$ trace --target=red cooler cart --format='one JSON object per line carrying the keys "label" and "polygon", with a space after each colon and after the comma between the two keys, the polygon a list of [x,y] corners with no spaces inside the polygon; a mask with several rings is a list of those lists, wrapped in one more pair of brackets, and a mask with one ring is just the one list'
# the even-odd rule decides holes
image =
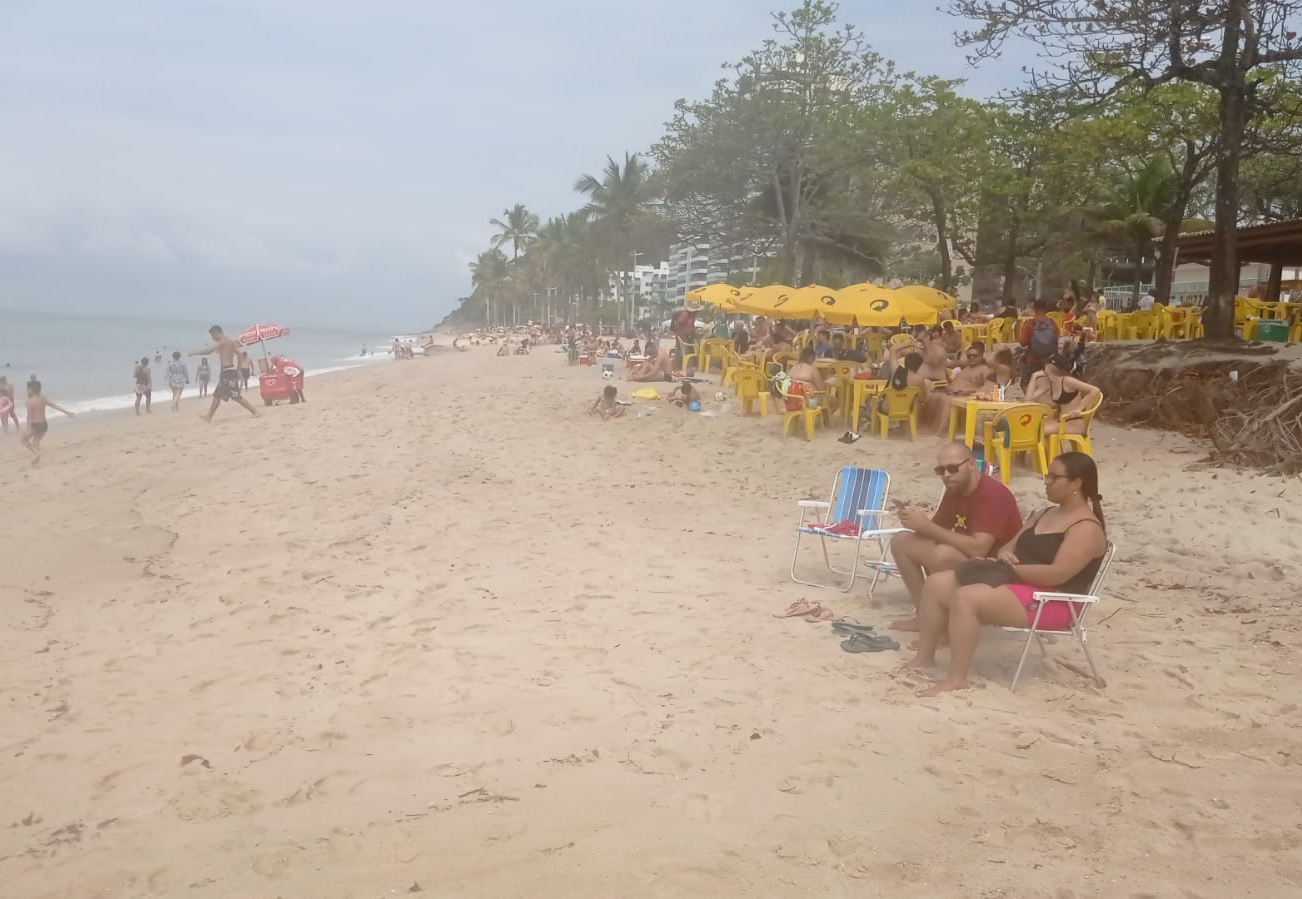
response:
{"label": "red cooler cart", "polygon": [[279,401],[287,401],[293,405],[305,401],[304,388],[305,371],[298,363],[283,356],[268,356],[264,341],[290,335],[289,329],[278,325],[260,323],[249,327],[237,339],[241,346],[261,345],[265,357],[259,363],[259,390],[265,405],[269,406]]}

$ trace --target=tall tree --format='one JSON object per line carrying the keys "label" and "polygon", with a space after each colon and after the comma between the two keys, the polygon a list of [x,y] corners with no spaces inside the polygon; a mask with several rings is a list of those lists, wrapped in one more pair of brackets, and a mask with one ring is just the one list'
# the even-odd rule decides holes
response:
{"label": "tall tree", "polygon": [[[574,189],[588,196],[588,201],[582,211],[587,220],[611,238],[608,257],[609,271],[623,272],[632,259],[634,230],[650,216],[650,206],[654,197],[650,168],[638,153],[626,153],[622,165],[612,157],[607,157],[607,164],[600,177],[589,174],[582,175],[575,182]],[[633,320],[633,300],[629,297],[629,321]]]}
{"label": "tall tree", "polygon": [[504,211],[502,219],[494,218],[488,223],[498,229],[491,241],[492,248],[500,249],[504,246],[510,246],[512,251],[511,261],[518,260],[520,253],[526,250],[538,237],[539,219],[522,204],[518,204]]}
{"label": "tall tree", "polygon": [[1282,71],[1295,78],[1302,69],[1302,42],[1298,35],[1302,0],[999,0],[949,0],[952,14],[975,21],[978,28],[958,34],[959,45],[974,48],[974,59],[998,56],[1009,37],[1020,37],[1039,45],[1048,68],[1032,72],[1028,90],[1078,101],[1097,101],[1132,86],[1147,90],[1162,84],[1181,81],[1202,84],[1217,92],[1221,142],[1217,163],[1214,246],[1210,274],[1207,336],[1228,338],[1233,332],[1233,302],[1239,279],[1235,240],[1239,209],[1238,178],[1241,155],[1250,118],[1263,112],[1270,93],[1259,90],[1273,75]]}
{"label": "tall tree", "polygon": [[[709,99],[692,103],[680,100],[665,136],[654,149],[663,172],[670,214],[686,229],[712,229],[730,245],[773,246],[780,279],[790,282],[811,271],[813,258],[828,249],[855,256],[857,246],[880,238],[870,232],[881,222],[874,204],[881,173],[874,170],[881,130],[865,127],[865,109],[881,109],[894,73],[893,66],[870,49],[864,36],[851,25],[838,26],[836,5],[820,0],[806,0],[797,10],[774,15],[774,38],[726,69],[731,75],[717,82]],[[707,234],[704,238],[714,247],[717,239]],[[734,230],[737,224],[748,226],[741,234]]]}
{"label": "tall tree", "polygon": [[940,265],[940,288],[950,293],[956,287],[952,251],[955,228],[963,228],[960,209],[971,207],[975,203],[980,175],[981,149],[986,139],[984,126],[987,119],[978,103],[956,93],[962,82],[911,74],[905,75],[891,97],[894,125],[887,133],[893,137],[894,178],[903,198],[911,199],[909,214],[916,220],[927,223],[935,242],[935,251]]}
{"label": "tall tree", "polygon": [[1138,305],[1142,285],[1145,261],[1153,254],[1153,239],[1161,233],[1177,200],[1176,173],[1172,170],[1168,157],[1155,155],[1148,159],[1128,167],[1115,175],[1101,205],[1094,210],[1092,215],[1100,232],[1106,236],[1116,238],[1127,244],[1134,264],[1131,304]]}
{"label": "tall tree", "polygon": [[482,298],[485,323],[491,327],[494,322],[493,310],[496,303],[500,309],[501,302],[505,296],[511,280],[510,260],[498,249],[494,248],[481,253],[477,259],[469,264],[475,294]]}

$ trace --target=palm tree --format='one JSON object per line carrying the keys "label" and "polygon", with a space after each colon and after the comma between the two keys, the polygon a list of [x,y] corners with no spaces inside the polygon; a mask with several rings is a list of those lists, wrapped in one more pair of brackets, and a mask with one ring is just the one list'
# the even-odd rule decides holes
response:
{"label": "palm tree", "polygon": [[1162,231],[1170,208],[1176,201],[1176,178],[1166,156],[1154,156],[1135,165],[1128,166],[1113,178],[1096,208],[1090,211],[1090,217],[1095,220],[1096,234],[1102,238],[1118,238],[1127,242],[1132,249],[1135,266],[1131,305],[1137,305],[1142,287],[1144,261],[1154,252],[1153,241]]}
{"label": "palm tree", "polygon": [[469,264],[475,294],[483,298],[486,325],[492,325],[492,305],[495,300],[500,300],[511,280],[510,262],[499,249],[493,248],[480,254],[477,259]]}
{"label": "palm tree", "polygon": [[[632,236],[635,227],[649,216],[649,206],[655,197],[649,167],[637,153],[626,153],[623,165],[610,156],[600,178],[587,173],[576,180],[575,190],[588,196],[588,202],[580,212],[583,217],[611,239],[609,266],[612,270],[623,271],[632,248]],[[630,299],[630,317],[632,312],[632,303]]]}
{"label": "palm tree", "polygon": [[512,247],[512,262],[517,261],[521,252],[526,250],[538,238],[539,219],[522,204],[517,204],[504,212],[504,219],[492,218],[489,223],[497,228],[498,232],[492,237],[491,246],[496,250],[508,244]]}

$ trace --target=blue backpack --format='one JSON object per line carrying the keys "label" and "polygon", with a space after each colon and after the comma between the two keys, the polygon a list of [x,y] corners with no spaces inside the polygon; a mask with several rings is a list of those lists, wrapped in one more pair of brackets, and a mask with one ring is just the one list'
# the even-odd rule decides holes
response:
{"label": "blue backpack", "polygon": [[1040,359],[1046,359],[1058,351],[1058,340],[1055,322],[1048,318],[1034,321],[1028,349]]}

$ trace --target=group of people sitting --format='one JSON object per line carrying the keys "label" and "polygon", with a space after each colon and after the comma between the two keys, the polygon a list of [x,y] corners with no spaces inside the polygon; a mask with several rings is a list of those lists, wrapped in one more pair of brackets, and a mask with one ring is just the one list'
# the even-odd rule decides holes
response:
{"label": "group of people sitting", "polygon": [[[813,396],[825,390],[825,380],[817,365],[819,358],[856,362],[862,366],[856,377],[887,379],[891,389],[915,388],[919,391],[920,417],[937,435],[947,430],[952,405],[985,390],[997,390],[1011,401],[1007,391],[1016,381],[1013,348],[1003,347],[989,353],[984,342],[976,339],[964,349],[961,334],[948,321],[929,329],[923,326],[914,329],[909,340],[894,341],[879,369],[867,364],[865,354],[851,346],[843,334],[819,331],[787,373],[795,392]],[[1029,371],[1020,385],[1025,401],[1053,407],[1057,416],[1045,423],[1046,433],[1085,433],[1083,414],[1101,394],[1098,388],[1071,374],[1077,366],[1063,352],[1049,352],[1044,359],[1033,355],[1033,321],[1028,323],[1026,361]],[[871,420],[871,409],[866,409],[864,417]]]}
{"label": "group of people sitting", "polygon": [[907,667],[928,669],[936,664],[936,652],[947,645],[951,654],[948,674],[922,695],[965,689],[983,625],[1026,628],[1038,619],[1038,627],[1053,630],[1070,628],[1076,610],[1066,601],[1048,601],[1041,611],[1033,595],[1039,591],[1088,594],[1105,555],[1107,539],[1095,460],[1085,454],[1071,451],[1053,459],[1045,476],[1045,495],[1051,506],[1023,519],[1013,494],[998,480],[979,470],[970,449],[962,443],[950,443],[941,448],[935,472],[945,486],[942,500],[933,514],[908,506],[898,513],[901,526],[910,530],[891,538],[892,556],[914,606],[916,615],[892,624],[893,629],[919,631],[916,654]]}

